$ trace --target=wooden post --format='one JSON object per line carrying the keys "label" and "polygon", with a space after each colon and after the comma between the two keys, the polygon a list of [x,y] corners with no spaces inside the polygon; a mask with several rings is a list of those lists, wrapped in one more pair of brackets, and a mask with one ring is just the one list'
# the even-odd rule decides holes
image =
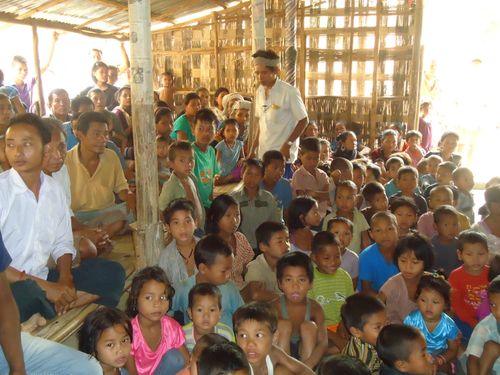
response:
{"label": "wooden post", "polygon": [[[36,84],[38,97],[38,101],[40,106],[38,113],[41,117],[45,115],[45,104],[43,90],[42,75],[40,63],[39,48],[39,40],[36,26],[32,24],[32,38],[34,59]],[[27,110],[30,111],[29,107]]]}
{"label": "wooden post", "polygon": [[372,94],[369,124],[369,146],[373,149],[377,136],[377,129],[376,125],[377,119],[378,85],[378,80],[379,64],[380,60],[379,56],[380,48],[380,28],[382,12],[382,1],[378,0],[377,5],[376,25],[375,34],[374,57],[374,65],[372,78],[373,78]]}
{"label": "wooden post", "polygon": [[286,45],[285,60],[286,80],[290,85],[295,86],[296,82],[296,72],[297,50],[296,36],[297,32],[297,10],[298,4],[297,0],[285,0],[285,27],[286,31],[285,36],[285,47]]}
{"label": "wooden post", "polygon": [[410,85],[409,111],[408,116],[408,130],[418,128],[420,86],[421,64],[421,43],[422,25],[423,1],[415,1],[414,18],[413,42],[412,61]]}
{"label": "wooden post", "polygon": [[137,212],[137,231],[136,242],[138,246],[136,250],[138,268],[148,265],[157,264],[161,243],[161,225],[159,221],[159,212],[158,203],[159,189],[155,134],[155,125],[153,115],[153,86],[152,63],[151,17],[150,0],[129,0],[128,5],[130,32],[130,38],[132,114],[136,176]]}
{"label": "wooden post", "polygon": [[220,63],[219,56],[219,48],[218,46],[219,36],[218,17],[216,12],[213,12],[213,17],[212,24],[214,28],[214,39],[215,37],[214,44],[215,63],[216,73],[216,88],[220,87],[221,85]]}
{"label": "wooden post", "polygon": [[306,34],[304,21],[305,17],[305,8],[303,5],[301,8],[301,28],[299,33],[300,41],[300,46],[298,63],[299,69],[299,82],[298,87],[302,97],[302,99],[305,103],[306,94],[305,89],[305,85],[307,77],[306,76],[306,61],[307,57],[306,52]]}
{"label": "wooden post", "polygon": [[347,117],[346,119],[349,124],[352,119],[352,97],[351,99],[352,91],[351,87],[352,85],[352,71],[354,36],[354,26],[355,8],[355,4],[354,0],[351,0],[349,9],[351,13],[350,18],[350,22],[349,26],[350,30],[349,49],[348,64],[348,72],[347,109]]}

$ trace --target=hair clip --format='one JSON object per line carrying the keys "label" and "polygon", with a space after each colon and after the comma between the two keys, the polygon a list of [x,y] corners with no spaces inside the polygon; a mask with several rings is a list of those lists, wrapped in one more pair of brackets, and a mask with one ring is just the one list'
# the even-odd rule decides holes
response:
{"label": "hair clip", "polygon": [[440,278],[445,281],[446,281],[446,279],[444,275],[437,273],[439,272],[433,271],[431,274],[433,278]]}

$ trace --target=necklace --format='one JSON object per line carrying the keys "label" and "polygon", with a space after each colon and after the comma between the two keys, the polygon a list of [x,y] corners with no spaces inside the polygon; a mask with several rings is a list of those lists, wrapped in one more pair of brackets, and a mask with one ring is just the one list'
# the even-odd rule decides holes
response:
{"label": "necklace", "polygon": [[194,244],[191,248],[189,255],[186,258],[179,249],[177,246],[177,250],[179,254],[182,258],[186,264],[190,261],[189,260],[192,256],[194,252],[195,247]]}

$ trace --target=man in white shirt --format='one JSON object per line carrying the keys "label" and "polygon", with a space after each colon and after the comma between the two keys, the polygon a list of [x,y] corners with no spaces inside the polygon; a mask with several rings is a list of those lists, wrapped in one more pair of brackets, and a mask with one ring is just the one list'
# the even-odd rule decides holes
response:
{"label": "man in white shirt", "polygon": [[[48,318],[54,317],[56,313],[64,313],[72,307],[77,298],[76,289],[101,296],[99,303],[113,306],[117,304],[124,284],[124,271],[120,264],[97,258],[89,259],[82,263],[80,267],[71,268],[75,253],[71,229],[70,212],[62,189],[54,179],[42,173],[42,161],[45,153],[50,151],[50,133],[39,117],[33,114],[26,114],[14,117],[7,129],[5,139],[7,159],[12,168],[0,174],[0,230],[12,261],[6,272],[23,321],[38,312]],[[49,271],[47,264],[50,257],[56,262],[57,268]]]}
{"label": "man in white shirt", "polygon": [[286,158],[285,178],[291,178],[292,172],[291,165],[298,157],[299,138],[308,123],[307,112],[298,90],[292,86],[278,78],[280,60],[278,55],[270,50],[259,50],[251,56],[254,58],[254,71],[260,83],[256,93],[255,114],[258,123],[257,134],[253,149],[258,148],[258,153],[260,160],[266,151],[273,150],[279,150]]}

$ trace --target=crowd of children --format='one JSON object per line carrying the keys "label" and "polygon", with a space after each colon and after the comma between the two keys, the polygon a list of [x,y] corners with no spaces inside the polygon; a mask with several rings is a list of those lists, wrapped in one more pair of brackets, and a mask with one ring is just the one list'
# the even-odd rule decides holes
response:
{"label": "crowd of children", "polygon": [[[463,374],[480,375],[500,372],[500,190],[499,180],[493,179],[487,187],[480,220],[476,220],[473,171],[461,165],[456,132],[443,133],[435,151],[421,148],[422,134],[414,129],[403,136],[390,127],[381,133],[378,148],[371,150],[357,143],[357,136],[343,121],[335,125],[336,139],[322,139],[319,127],[311,122],[305,127],[291,178],[284,178],[287,158],[280,150],[265,150],[257,160],[249,134],[250,99],[219,87],[211,108],[210,93],[205,87],[184,96],[184,111],[176,117],[167,73],[154,110],[160,193],[158,199],[166,234],[157,265],[140,270],[133,280],[124,313],[110,303],[87,316],[79,335],[79,349],[99,362],[104,374],[313,374]],[[75,245],[82,259],[95,258],[111,245],[109,238],[124,232],[133,212],[134,154],[130,86],[118,88],[107,82],[107,65],[96,61],[91,72],[95,84],[86,89],[61,112],[54,108],[52,115],[57,121],[54,142],[63,146],[55,150],[43,134],[51,126],[14,115],[10,98],[0,93],[0,118],[0,163],[4,179],[15,171],[37,198],[44,179],[57,178],[67,196],[63,207],[74,210],[63,217],[66,226],[73,230]],[[47,157],[45,175],[28,175],[38,183],[27,183],[32,133],[41,134]],[[43,281],[39,284],[59,314],[72,307],[76,298],[70,290],[45,288]],[[0,228],[8,251],[12,243],[12,229],[1,206],[12,203],[0,195]],[[216,194],[218,186],[239,183],[230,194]],[[27,273],[20,268],[14,273],[8,272],[9,279],[25,280]],[[23,317],[28,314],[14,292]],[[48,100],[53,101],[64,92],[54,92]],[[51,244],[55,250],[62,240],[55,238]],[[18,177],[16,189],[26,190]],[[20,264],[12,252],[13,268]]]}

